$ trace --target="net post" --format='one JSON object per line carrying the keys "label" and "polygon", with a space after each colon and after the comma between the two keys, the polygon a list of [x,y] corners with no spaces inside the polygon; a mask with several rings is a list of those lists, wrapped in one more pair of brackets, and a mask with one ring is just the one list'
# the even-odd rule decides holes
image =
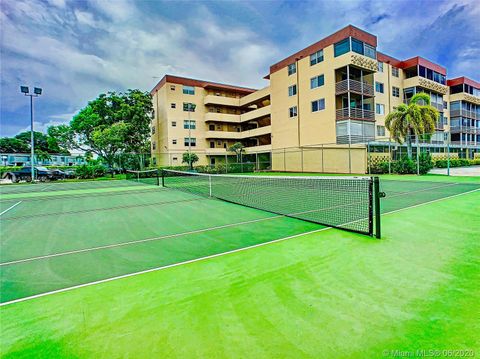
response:
{"label": "net post", "polygon": [[374,204],[375,226],[375,235],[377,239],[381,239],[381,225],[380,204],[380,189],[379,178],[380,177],[377,176],[373,177],[374,187]]}
{"label": "net post", "polygon": [[209,184],[209,197],[212,197],[212,176],[210,175],[208,176]]}
{"label": "net post", "polygon": [[160,186],[159,171],[157,168],[156,173],[157,186]]}
{"label": "net post", "polygon": [[162,183],[162,187],[165,187],[165,172],[162,168],[161,172],[161,176],[162,180],[161,179]]}

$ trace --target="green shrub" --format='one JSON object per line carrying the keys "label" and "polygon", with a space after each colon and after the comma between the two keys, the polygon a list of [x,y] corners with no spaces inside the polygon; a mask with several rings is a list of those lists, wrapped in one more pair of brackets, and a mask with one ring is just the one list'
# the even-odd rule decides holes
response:
{"label": "green shrub", "polygon": [[75,173],[78,178],[83,179],[91,179],[104,176],[106,173],[106,169],[104,166],[97,164],[93,165],[84,165],[77,167]]}
{"label": "green shrub", "polygon": [[386,161],[384,161],[377,164],[372,165],[370,168],[370,173],[375,174],[385,174],[389,173],[389,163]]}
{"label": "green shrub", "polygon": [[419,173],[422,174],[426,174],[433,168],[433,164],[430,153],[421,153],[419,156]]}
{"label": "green shrub", "polygon": [[416,163],[411,159],[409,159],[406,155],[399,160],[392,163],[392,172],[400,174],[413,174],[417,173]]}

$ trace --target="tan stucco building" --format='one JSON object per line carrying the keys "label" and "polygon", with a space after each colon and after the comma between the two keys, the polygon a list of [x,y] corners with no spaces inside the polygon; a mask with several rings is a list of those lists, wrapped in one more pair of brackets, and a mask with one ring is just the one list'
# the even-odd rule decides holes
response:
{"label": "tan stucco building", "polygon": [[[227,151],[234,142],[242,142],[245,147],[245,154],[269,154],[274,170],[292,170],[365,173],[366,168],[366,143],[389,138],[384,122],[386,115],[402,102],[407,102],[415,93],[424,92],[430,94],[432,104],[441,112],[441,119],[430,143],[442,144],[450,138],[452,144],[469,150],[469,155],[480,152],[480,83],[464,77],[448,80],[446,69],[421,57],[399,60],[377,51],[377,37],[350,25],[271,66],[268,76],[269,86],[259,90],[166,75],[152,91],[155,113],[152,125],[152,155],[157,165],[181,165],[182,154],[189,149],[199,155],[201,164],[217,164],[233,154]],[[196,105],[193,112],[190,104]]]}

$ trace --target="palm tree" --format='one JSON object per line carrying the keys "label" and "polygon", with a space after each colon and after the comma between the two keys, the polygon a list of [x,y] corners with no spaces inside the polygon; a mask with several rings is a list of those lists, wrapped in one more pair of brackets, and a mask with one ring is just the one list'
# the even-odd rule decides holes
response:
{"label": "palm tree", "polygon": [[422,91],[412,97],[408,105],[404,104],[400,104],[395,110],[388,114],[385,120],[385,125],[393,139],[401,144],[405,141],[407,145],[408,158],[412,159],[412,137],[414,134],[417,138],[420,136],[428,137],[434,132],[436,124],[439,118],[439,113],[437,109],[430,105],[430,96]]}

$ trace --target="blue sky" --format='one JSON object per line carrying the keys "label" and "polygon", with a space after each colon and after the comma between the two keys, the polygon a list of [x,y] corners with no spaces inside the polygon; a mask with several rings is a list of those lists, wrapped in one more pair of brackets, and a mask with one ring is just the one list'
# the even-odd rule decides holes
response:
{"label": "blue sky", "polygon": [[270,65],[351,23],[378,36],[379,50],[400,59],[421,55],[448,68],[448,77],[466,76],[480,81],[479,63],[480,53],[480,1],[453,0],[449,1],[297,1],[211,1],[205,2],[170,1],[84,0],[80,1],[58,0],[1,0],[1,95],[1,119],[0,136],[11,136],[29,127],[29,100],[19,93],[19,85],[41,86],[45,93],[35,102],[36,128],[43,131],[50,125],[69,121],[74,114],[100,93],[112,90],[121,91],[131,88],[150,90],[165,73],[260,88],[269,84],[261,78],[267,74]]}

